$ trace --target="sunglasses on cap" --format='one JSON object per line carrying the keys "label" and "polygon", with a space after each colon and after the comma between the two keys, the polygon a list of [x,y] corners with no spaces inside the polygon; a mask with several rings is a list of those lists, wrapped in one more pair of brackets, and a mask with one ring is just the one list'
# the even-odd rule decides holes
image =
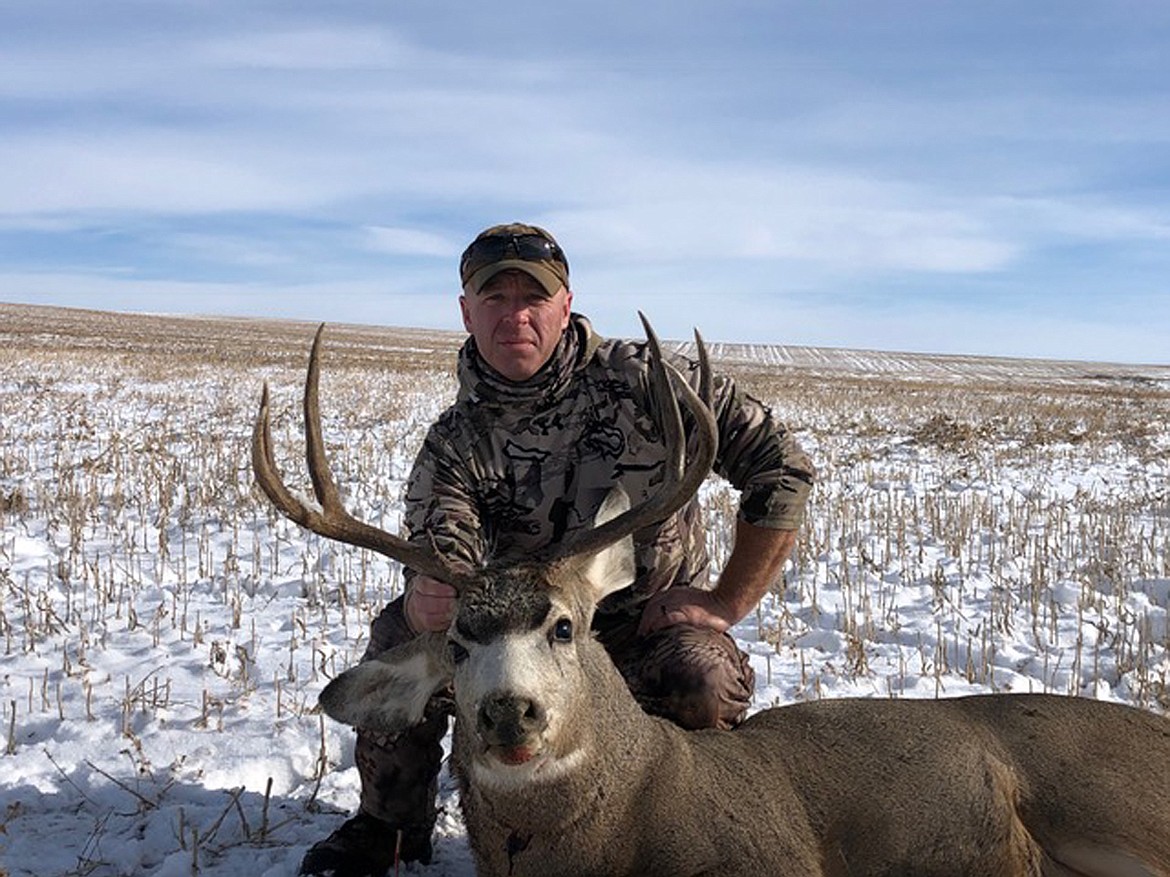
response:
{"label": "sunglasses on cap", "polygon": [[479,238],[472,242],[463,254],[460,265],[460,275],[464,282],[482,268],[509,259],[536,262],[556,262],[563,266],[567,275],[568,269],[567,259],[558,244],[538,234],[525,233],[490,235]]}

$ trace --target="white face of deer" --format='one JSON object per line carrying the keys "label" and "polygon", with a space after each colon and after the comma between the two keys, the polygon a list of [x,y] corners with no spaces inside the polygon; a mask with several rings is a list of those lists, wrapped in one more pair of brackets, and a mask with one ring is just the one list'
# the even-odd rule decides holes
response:
{"label": "white face of deer", "polygon": [[[427,635],[344,672],[321,693],[322,709],[334,719],[371,730],[397,731],[420,721],[428,698],[454,680],[461,762],[476,782],[501,785],[521,784],[561,775],[584,761],[590,741],[588,717],[581,714],[591,708],[583,662],[601,651],[590,639],[590,625],[597,602],[606,595],[630,584],[634,578],[633,545],[629,537],[594,555],[563,560],[551,567],[517,566],[489,570],[461,595],[457,615],[447,635]],[[624,493],[614,491],[598,514],[598,523],[623,511],[627,504]]]}

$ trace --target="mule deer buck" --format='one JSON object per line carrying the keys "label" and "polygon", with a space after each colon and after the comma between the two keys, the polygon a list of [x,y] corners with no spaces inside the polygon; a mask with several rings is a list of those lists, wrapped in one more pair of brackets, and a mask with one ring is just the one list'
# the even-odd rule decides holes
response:
{"label": "mule deer buck", "polygon": [[[524,564],[488,565],[474,572],[450,568],[436,553],[356,520],[345,511],[324,455],[318,409],[320,331],[313,346],[304,397],[307,456],[317,504],[297,497],[279,479],[271,450],[267,386],[254,430],[253,461],[258,483],[283,514],[320,535],[377,551],[457,587],[458,614],[447,634],[425,634],[404,646],[345,671],[324,689],[319,702],[329,716],[352,725],[391,731],[417,723],[430,696],[454,683],[456,710],[452,758],[471,846],[481,875],[744,875],[886,875],[1098,877],[1170,877],[1170,719],[1131,707],[1050,695],[984,695],[933,701],[850,699],[804,703],[761,711],[733,731],[686,731],[642,712],[602,647],[589,634],[597,601],[633,581],[632,532],[670,514],[690,498],[711,466],[716,441],[713,417],[698,394],[662,359],[654,334],[646,326],[656,356],[653,395],[668,448],[668,483],[647,502],[630,509],[621,492],[611,494],[594,528]],[[678,395],[698,422],[700,451],[686,462]],[[709,387],[709,369],[699,341],[702,383]]]}

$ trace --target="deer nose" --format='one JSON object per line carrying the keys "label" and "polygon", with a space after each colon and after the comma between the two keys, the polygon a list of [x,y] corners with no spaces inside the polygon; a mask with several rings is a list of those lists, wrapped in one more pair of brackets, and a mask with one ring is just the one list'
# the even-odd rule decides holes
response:
{"label": "deer nose", "polygon": [[547,716],[543,706],[530,699],[511,694],[497,694],[485,698],[479,707],[477,719],[479,732],[485,741],[492,745],[513,746],[520,744],[547,728]]}

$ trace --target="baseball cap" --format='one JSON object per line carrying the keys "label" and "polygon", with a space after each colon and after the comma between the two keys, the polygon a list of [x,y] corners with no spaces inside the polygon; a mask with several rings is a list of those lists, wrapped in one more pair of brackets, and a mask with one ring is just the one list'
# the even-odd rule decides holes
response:
{"label": "baseball cap", "polygon": [[461,284],[466,291],[475,295],[496,274],[512,268],[523,271],[538,281],[550,298],[563,286],[569,287],[569,267],[565,255],[551,234],[538,226],[520,223],[510,223],[490,227],[479,234],[463,253],[460,263]]}

